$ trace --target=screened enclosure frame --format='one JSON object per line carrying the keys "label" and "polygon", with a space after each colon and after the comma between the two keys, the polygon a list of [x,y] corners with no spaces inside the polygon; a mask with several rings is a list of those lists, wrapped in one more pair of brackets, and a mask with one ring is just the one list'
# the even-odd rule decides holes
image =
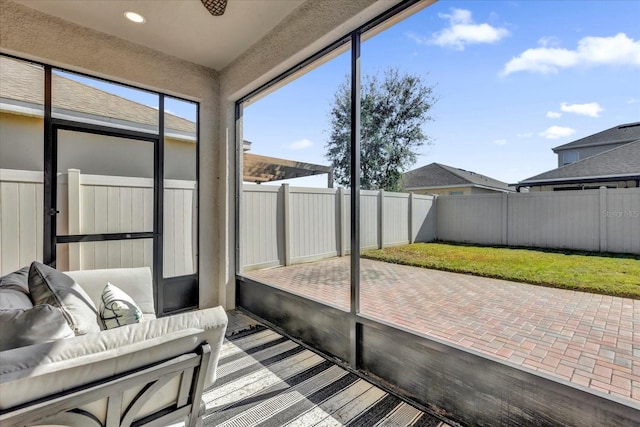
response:
{"label": "screened enclosure frame", "polygon": [[[60,244],[73,243],[152,239],[153,243],[153,258],[152,262],[155,306],[158,316],[198,308],[199,282],[199,268],[192,274],[164,278],[163,273],[163,211],[164,195],[165,97],[194,104],[196,109],[195,174],[196,203],[200,206],[199,181],[199,150],[200,138],[199,103],[194,101],[87,74],[50,65],[8,54],[1,54],[6,58],[42,66],[44,73],[44,122],[43,145],[43,263],[55,267],[57,262],[56,246]],[[56,217],[59,212],[57,208],[57,134],[59,130],[136,140],[153,144],[153,231],[80,234],[68,235],[57,235]],[[57,118],[53,117],[53,90],[52,77],[55,70],[156,95],[158,99],[158,124],[156,132],[144,132]],[[199,231],[191,236],[195,241],[195,250],[194,257],[200,257]],[[199,230],[200,216],[197,209],[194,226]],[[166,301],[173,301],[174,305],[169,305]]]}
{"label": "screened enclosure frame", "polygon": [[[348,317],[348,325],[338,318],[342,317],[339,311],[290,293],[279,290],[274,291],[281,298],[290,298],[296,301],[290,307],[300,303],[311,305],[306,309],[335,311],[325,325],[328,329],[334,321],[347,328],[342,335],[348,344],[340,348],[343,357],[354,370],[360,368],[362,355],[362,325],[386,328],[387,326],[360,314],[360,156],[361,72],[360,58],[362,38],[368,31],[391,21],[400,14],[421,1],[419,0],[404,0],[382,14],[347,34],[236,101],[235,108],[236,137],[235,142],[236,165],[235,229],[236,293],[237,305],[242,306],[244,301],[256,299],[255,295],[250,297],[249,292],[261,294],[268,301],[263,285],[245,277],[241,273],[240,223],[242,192],[242,149],[243,143],[241,135],[243,112],[243,104],[272,90],[312,64],[325,58],[341,49],[350,48],[351,128],[350,153],[351,157],[350,232],[351,251],[350,266],[350,311],[345,313]],[[308,340],[321,346],[327,343],[326,337],[313,336]]]}

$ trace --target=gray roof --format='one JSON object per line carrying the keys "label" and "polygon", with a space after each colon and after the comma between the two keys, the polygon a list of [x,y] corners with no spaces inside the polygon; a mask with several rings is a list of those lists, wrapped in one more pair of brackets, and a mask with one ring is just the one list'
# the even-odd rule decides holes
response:
{"label": "gray roof", "polygon": [[511,191],[514,189],[506,183],[474,172],[437,163],[431,163],[431,164],[409,171],[403,174],[403,188],[406,190],[438,187],[459,186],[476,186],[495,189],[501,191]]}
{"label": "gray roof", "polygon": [[577,148],[615,144],[628,143],[640,139],[640,122],[623,124],[614,127],[591,135],[574,141],[551,149],[555,152]]}
{"label": "gray roof", "polygon": [[631,176],[640,176],[640,139],[633,142],[620,146],[611,149],[575,162],[543,173],[532,177],[520,182],[520,185],[552,181],[564,181],[581,179],[608,178]]}

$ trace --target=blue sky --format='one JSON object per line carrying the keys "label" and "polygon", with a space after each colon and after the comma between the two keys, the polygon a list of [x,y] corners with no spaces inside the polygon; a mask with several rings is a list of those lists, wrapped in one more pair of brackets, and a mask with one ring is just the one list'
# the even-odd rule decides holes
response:
{"label": "blue sky", "polygon": [[[423,147],[415,167],[437,162],[473,171],[512,183],[556,167],[556,157],[550,149],[622,123],[640,121],[640,1],[440,1],[362,43],[362,75],[380,72],[389,66],[423,76],[426,83],[434,86],[439,99],[431,112],[435,120],[424,125],[424,130],[432,139],[433,145]],[[349,72],[349,52],[320,66],[284,87],[244,107],[244,138],[252,142],[253,153],[328,165],[324,155],[328,128],[328,115],[335,90]],[[326,177],[293,180],[291,185],[326,186]]]}

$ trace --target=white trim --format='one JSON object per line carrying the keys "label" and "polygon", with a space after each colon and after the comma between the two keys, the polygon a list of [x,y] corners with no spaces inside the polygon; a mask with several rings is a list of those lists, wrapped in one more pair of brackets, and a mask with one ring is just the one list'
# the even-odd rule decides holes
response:
{"label": "white trim", "polygon": [[[16,105],[4,102],[0,102],[0,112],[4,113],[8,113],[18,115],[29,117],[42,119],[44,116],[44,106],[40,106],[41,108],[32,107],[28,106],[24,106]],[[32,105],[37,105],[36,103]]]}
{"label": "white trim", "polygon": [[[57,118],[83,123],[116,128],[119,129],[148,133],[151,135],[158,135],[158,129],[152,129],[154,125],[147,125],[150,127],[144,127],[133,125],[127,125],[124,120],[93,115],[94,118],[76,114],[70,111],[61,112],[58,108],[54,108],[53,115]],[[6,102],[0,102],[0,112],[42,119],[44,116],[44,107],[34,103],[25,103],[28,105],[19,105]],[[195,143],[197,139],[195,134],[188,134],[165,127],[165,138]]]}
{"label": "white trim", "polygon": [[591,180],[596,179],[623,178],[632,178],[640,175],[640,171],[636,173],[619,174],[613,175],[589,176],[569,177],[529,180],[519,182],[518,185],[549,182],[568,181],[572,181]]}
{"label": "white trim", "polygon": [[43,183],[44,179],[44,173],[40,171],[18,170],[10,169],[0,169],[0,181],[5,182],[24,182],[39,183]]}
{"label": "white trim", "polygon": [[164,189],[183,189],[194,190],[196,185],[195,181],[186,180],[164,179]]}
{"label": "white trim", "polygon": [[407,191],[423,190],[440,189],[463,188],[473,188],[473,187],[477,188],[488,189],[497,192],[502,192],[506,193],[515,192],[515,189],[513,190],[481,185],[477,184],[467,184],[455,185],[450,185],[435,186],[415,187],[408,187],[404,189]]}
{"label": "white trim", "polygon": [[154,178],[127,177],[116,176],[81,174],[80,177],[80,184],[83,185],[106,186],[129,187],[153,188],[154,182]]}

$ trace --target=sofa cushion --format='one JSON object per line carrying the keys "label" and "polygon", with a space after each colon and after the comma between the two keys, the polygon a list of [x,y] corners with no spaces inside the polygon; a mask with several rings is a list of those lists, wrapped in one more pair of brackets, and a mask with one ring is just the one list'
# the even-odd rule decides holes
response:
{"label": "sofa cushion", "polygon": [[0,277],[0,310],[13,309],[27,309],[33,307],[33,305],[29,297],[28,280],[29,265],[19,270],[11,273],[4,276]]}
{"label": "sofa cushion", "polygon": [[2,333],[0,333],[0,351],[66,338],[75,337],[74,333],[69,326],[60,310],[50,305],[37,305],[28,309],[0,310],[0,325],[2,325]]}
{"label": "sofa cushion", "polygon": [[99,309],[99,317],[102,329],[110,329],[130,324],[138,323],[142,321],[143,315],[142,311],[129,295],[113,284],[108,283],[105,287],[102,293]]}
{"label": "sofa cushion", "polygon": [[73,279],[49,266],[36,262],[32,262],[29,272],[29,288],[32,301],[34,305],[49,304],[60,309],[67,322],[76,335],[82,335],[94,332],[99,332],[100,328],[97,321],[97,309],[87,294]]}
{"label": "sofa cushion", "polygon": [[70,271],[65,273],[75,280],[89,295],[96,306],[100,305],[102,292],[107,283],[110,282],[115,284],[133,299],[143,312],[145,321],[155,319],[154,293],[153,281],[151,271],[149,267],[138,267],[134,268],[120,268]]}
{"label": "sofa cushion", "polygon": [[214,382],[219,354],[223,341],[228,318],[222,307],[217,307],[173,315],[150,321],[63,340],[4,351],[0,358],[0,411],[8,408],[68,390],[170,358],[194,350],[200,343],[207,342],[212,349],[204,387],[209,387]]}

